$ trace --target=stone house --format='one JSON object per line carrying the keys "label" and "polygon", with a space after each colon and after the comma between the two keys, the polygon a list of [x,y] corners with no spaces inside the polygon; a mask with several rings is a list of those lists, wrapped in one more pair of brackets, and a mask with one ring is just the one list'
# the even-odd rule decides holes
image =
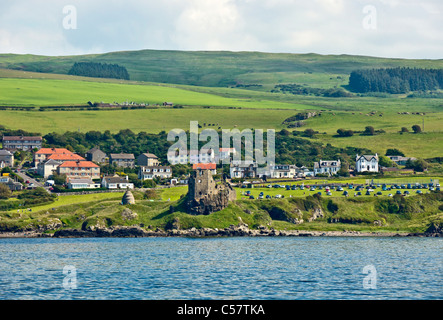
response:
{"label": "stone house", "polygon": [[142,166],[147,166],[151,167],[154,166],[158,166],[160,163],[157,156],[155,154],[149,153],[144,153],[140,155],[139,155],[137,159],[137,165]]}
{"label": "stone house", "polygon": [[135,158],[133,154],[127,154],[121,153],[119,154],[110,154],[109,161],[110,165],[114,165],[117,167],[121,167],[126,168],[124,167],[130,168],[134,168],[135,166]]}
{"label": "stone house", "polygon": [[106,153],[105,153],[98,148],[92,148],[85,154],[86,160],[91,161],[97,163],[104,163],[107,161],[107,157]]}

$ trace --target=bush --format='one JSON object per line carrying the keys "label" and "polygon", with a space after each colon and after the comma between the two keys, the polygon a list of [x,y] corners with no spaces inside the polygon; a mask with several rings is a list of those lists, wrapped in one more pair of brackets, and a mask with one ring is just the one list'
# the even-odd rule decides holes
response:
{"label": "bush", "polygon": [[418,125],[413,125],[412,128],[413,132],[416,133],[421,133],[422,131],[421,127]]}
{"label": "bush", "polygon": [[337,212],[339,208],[338,205],[331,200],[329,200],[327,204],[327,209],[331,212],[335,213]]}
{"label": "bush", "polygon": [[156,186],[156,182],[153,180],[147,180],[143,181],[143,187],[146,188],[155,188]]}
{"label": "bush", "polygon": [[151,190],[147,190],[144,194],[144,198],[147,199],[157,199],[159,196],[157,192],[157,190],[153,189],[149,189]]}
{"label": "bush", "polygon": [[10,189],[4,184],[0,184],[0,199],[5,200],[9,199],[12,195],[12,193]]}

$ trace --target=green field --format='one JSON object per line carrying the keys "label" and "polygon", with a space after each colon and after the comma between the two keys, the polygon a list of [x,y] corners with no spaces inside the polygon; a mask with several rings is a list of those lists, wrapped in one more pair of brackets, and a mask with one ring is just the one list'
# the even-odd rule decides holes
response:
{"label": "green field", "polygon": [[[76,131],[86,132],[92,130],[117,132],[122,129],[130,129],[134,132],[156,133],[177,128],[188,130],[190,121],[197,121],[201,124],[210,124],[217,129],[250,128],[280,130],[286,128],[282,123],[286,118],[305,110],[322,111],[322,116],[306,120],[303,127],[289,130],[301,131],[310,128],[318,132],[313,140],[339,147],[363,147],[382,154],[389,148],[398,148],[408,156],[427,158],[442,156],[443,144],[443,99],[408,98],[404,95],[388,95],[383,97],[355,96],[344,98],[331,98],[309,95],[296,95],[270,92],[276,84],[295,83],[311,87],[323,88],[346,87],[350,71],[361,68],[400,67],[443,68],[443,60],[413,60],[341,55],[293,54],[276,54],[253,52],[190,52],[143,50],[130,52],[116,52],[98,55],[59,57],[49,57],[29,55],[0,55],[0,68],[13,68],[0,70],[0,106],[17,107],[16,109],[0,110],[0,124],[7,128],[42,133]],[[118,64],[126,67],[131,75],[131,81],[70,76],[66,74],[73,63],[78,61],[87,61]],[[156,109],[124,110],[104,110],[38,111],[40,106],[61,106],[86,105],[88,101],[94,102],[119,103],[132,102],[159,105],[166,101],[185,106],[181,109],[160,106]],[[385,132],[372,136],[363,136],[357,133],[353,137],[339,138],[335,134],[339,128],[363,131],[367,125]],[[412,125],[424,123],[424,134],[399,134],[400,128],[405,127],[411,130]],[[425,113],[425,116],[397,114],[404,111]],[[18,110],[25,107],[31,110]]]}

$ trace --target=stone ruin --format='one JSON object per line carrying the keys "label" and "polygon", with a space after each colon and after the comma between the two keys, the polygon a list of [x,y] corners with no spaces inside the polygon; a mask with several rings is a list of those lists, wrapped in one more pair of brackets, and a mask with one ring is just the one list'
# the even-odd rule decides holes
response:
{"label": "stone ruin", "polygon": [[188,192],[186,202],[186,208],[188,213],[195,215],[208,215],[214,212],[219,211],[227,207],[230,201],[236,200],[236,192],[229,184],[224,181],[216,183],[212,177],[212,174],[210,170],[198,169],[191,173],[188,185]]}

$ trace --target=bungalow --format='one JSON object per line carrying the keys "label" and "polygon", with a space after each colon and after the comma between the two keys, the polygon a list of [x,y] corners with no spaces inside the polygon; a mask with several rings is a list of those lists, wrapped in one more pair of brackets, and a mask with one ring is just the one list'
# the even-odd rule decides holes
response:
{"label": "bungalow", "polygon": [[23,190],[23,185],[20,183],[15,181],[9,177],[0,176],[0,184],[4,184],[5,185],[12,191],[18,191]]}
{"label": "bungalow", "polygon": [[134,184],[129,182],[128,177],[128,176],[123,177],[121,176],[116,175],[112,176],[107,176],[103,177],[101,184],[102,188],[113,189],[132,189],[134,188]]}
{"label": "bungalow", "polygon": [[14,165],[14,157],[13,153],[12,153],[7,150],[0,150],[0,169],[6,167],[13,167]]}
{"label": "bungalow", "polygon": [[394,156],[388,156],[388,157],[390,160],[398,165],[407,165],[405,164],[409,161],[408,160],[414,161],[417,160],[416,158],[412,157]]}
{"label": "bungalow", "polygon": [[167,178],[171,178],[172,176],[172,171],[171,167],[167,166],[141,166],[139,170],[139,176],[138,174],[139,179],[144,180],[153,179],[157,177],[162,178],[160,179]]}
{"label": "bungalow", "polygon": [[25,150],[40,149],[42,146],[42,137],[40,136],[3,136],[2,141],[3,148],[9,150]]}
{"label": "bungalow", "polygon": [[37,174],[45,178],[46,179],[53,175],[57,170],[57,169],[63,162],[51,159],[44,162],[40,162],[37,167]]}
{"label": "bungalow", "polygon": [[160,163],[157,156],[155,154],[149,153],[142,153],[137,159],[137,164],[140,166],[158,166]]}
{"label": "bungalow", "polygon": [[359,172],[378,172],[379,170],[379,163],[378,165],[379,159],[377,152],[375,155],[356,155],[356,171]]}
{"label": "bungalow", "polygon": [[314,163],[314,175],[316,176],[319,174],[327,174],[328,176],[335,175],[337,174],[341,167],[341,162],[340,160],[336,160],[330,161],[321,160],[319,161]]}
{"label": "bungalow", "polygon": [[198,170],[196,169],[203,170],[210,170],[212,174],[217,174],[216,165],[216,163],[195,163],[197,164],[193,164],[193,170]]}
{"label": "bungalow", "polygon": [[59,165],[56,172],[60,175],[64,174],[69,178],[81,178],[100,179],[100,167],[92,162],[88,161],[67,161]]}
{"label": "bungalow", "polygon": [[135,158],[133,154],[127,154],[122,153],[118,154],[110,154],[109,161],[110,161],[110,165],[114,165],[117,167],[121,167],[126,168],[124,167],[130,168],[134,168],[135,166]]}
{"label": "bungalow", "polygon": [[107,158],[107,157],[106,153],[105,153],[98,148],[92,148],[85,154],[86,160],[91,161],[97,163],[105,163]]}
{"label": "bungalow", "polygon": [[68,188],[71,189],[97,189],[101,187],[100,183],[95,183],[90,179],[84,179],[72,178],[74,179],[69,179],[68,184]]}

